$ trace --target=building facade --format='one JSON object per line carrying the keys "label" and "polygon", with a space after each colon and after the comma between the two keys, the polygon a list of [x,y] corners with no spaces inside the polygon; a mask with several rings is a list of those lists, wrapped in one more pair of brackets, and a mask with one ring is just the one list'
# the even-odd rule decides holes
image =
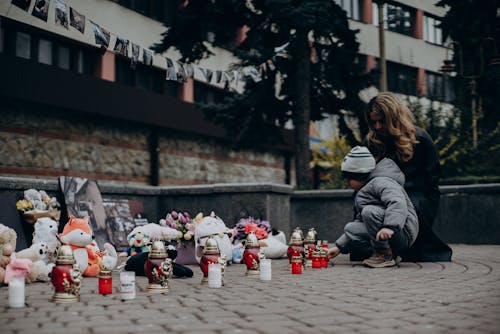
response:
{"label": "building facade", "polygon": [[[223,128],[206,121],[193,102],[213,101],[223,96],[224,90],[205,84],[199,79],[200,73],[184,82],[166,81],[166,56],[178,59],[179,55],[171,51],[161,56],[151,52],[151,65],[144,58],[152,45],[160,41],[165,28],[162,22],[167,22],[175,12],[178,1],[109,1],[97,0],[75,1],[8,0],[0,2],[0,175],[20,177],[53,177],[63,175],[80,176],[99,180],[158,185],[199,184],[238,182],[292,183],[292,153],[293,149],[290,131],[284,131],[284,143],[270,147],[234,148],[233,140],[227,137]],[[235,60],[230,52],[217,48],[217,56],[202,61],[199,65],[213,70],[224,69]],[[117,51],[119,38],[125,39],[140,47],[142,56],[132,64],[130,57],[122,55]],[[107,48],[96,44],[95,24],[103,29],[98,32],[110,32]]]}
{"label": "building facade", "polygon": [[[151,64],[141,57],[132,63],[131,57],[119,54],[117,41],[124,39],[144,50],[159,42],[167,24],[174,16],[179,5],[177,0],[8,0],[0,2],[0,114],[0,175],[34,177],[69,175],[114,181],[156,185],[177,184],[204,184],[226,182],[265,182],[294,184],[293,147],[291,132],[285,131],[283,145],[234,149],[233,143],[222,128],[206,121],[194,103],[219,101],[226,93],[220,84],[207,84],[199,71],[195,71],[193,77],[184,82],[165,80],[167,67],[164,57],[179,58],[179,54],[170,50],[162,55],[152,54]],[[426,97],[431,100],[448,101],[453,99],[452,86],[438,70],[447,52],[439,23],[446,10],[424,0],[386,1],[384,9],[388,89],[405,96]],[[377,4],[372,0],[334,0],[346,11],[351,29],[359,29],[360,60],[364,62],[366,71],[377,73],[379,56]],[[236,60],[230,51],[219,48],[213,50],[216,55],[201,61],[199,65],[212,71],[224,70]],[[95,24],[109,33],[109,45],[100,47],[96,41]],[[316,124],[317,132],[331,136],[335,122],[329,119]]]}

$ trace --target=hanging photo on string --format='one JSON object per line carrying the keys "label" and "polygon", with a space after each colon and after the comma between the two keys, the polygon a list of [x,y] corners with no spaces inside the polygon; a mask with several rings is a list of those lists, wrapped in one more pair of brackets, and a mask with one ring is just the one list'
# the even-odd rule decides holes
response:
{"label": "hanging photo on string", "polygon": [[167,65],[166,76],[166,80],[177,81],[177,73],[173,62],[172,59],[171,59],[167,57],[166,60]]}
{"label": "hanging photo on string", "polygon": [[32,15],[46,22],[47,22],[48,13],[50,1],[48,0],[36,0],[35,4],[33,8]]}
{"label": "hanging photo on string", "polygon": [[117,36],[116,39],[114,50],[117,53],[122,55],[126,57],[128,57],[128,50],[129,40],[125,39],[122,38]]}
{"label": "hanging photo on string", "polygon": [[31,4],[31,0],[12,0],[11,3],[12,4],[25,11],[29,11],[28,10]]}
{"label": "hanging photo on string", "polygon": [[76,11],[74,8],[70,7],[70,25],[76,29],[83,34],[84,33],[85,25],[85,16]]}
{"label": "hanging photo on string", "polygon": [[137,62],[139,58],[140,47],[137,45],[133,43],[131,43],[132,56],[131,57],[131,63],[130,65],[132,69],[135,69]]}
{"label": "hanging photo on string", "polygon": [[151,51],[144,49],[143,50],[143,63],[148,66],[152,66],[153,62],[153,55]]}
{"label": "hanging photo on string", "polygon": [[67,4],[62,0],[56,0],[55,15],[55,21],[56,25],[60,25],[67,29],[69,29],[69,21],[68,17]]}
{"label": "hanging photo on string", "polygon": [[109,46],[110,38],[110,33],[106,30],[95,23],[91,21],[90,21],[94,33],[95,39],[95,43],[99,45],[105,46],[106,48]]}

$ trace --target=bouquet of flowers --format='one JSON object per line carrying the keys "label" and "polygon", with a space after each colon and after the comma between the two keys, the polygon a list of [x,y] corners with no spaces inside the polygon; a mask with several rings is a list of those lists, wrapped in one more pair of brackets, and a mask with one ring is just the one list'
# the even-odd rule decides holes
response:
{"label": "bouquet of flowers", "polygon": [[34,223],[38,218],[43,217],[49,217],[58,221],[60,217],[60,211],[57,209],[61,206],[55,197],[51,197],[43,190],[38,191],[34,189],[29,189],[24,191],[24,197],[16,203],[16,207],[18,211],[22,212],[24,217],[26,221],[30,223]]}
{"label": "bouquet of flowers", "polygon": [[179,212],[172,210],[165,218],[160,220],[160,225],[166,226],[177,230],[181,231],[183,235],[181,240],[186,241],[193,241],[194,232],[197,225],[192,221],[190,214],[187,212]]}
{"label": "bouquet of flowers", "polygon": [[259,240],[267,238],[268,233],[272,231],[269,221],[256,219],[252,217],[247,218],[243,218],[239,220],[235,227],[235,238],[241,240],[245,239],[248,233],[254,232]]}

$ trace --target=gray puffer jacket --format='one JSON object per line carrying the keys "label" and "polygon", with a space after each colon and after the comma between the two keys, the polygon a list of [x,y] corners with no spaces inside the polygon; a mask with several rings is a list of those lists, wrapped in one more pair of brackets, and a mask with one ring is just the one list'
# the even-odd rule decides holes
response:
{"label": "gray puffer jacket", "polygon": [[365,206],[370,205],[375,205],[385,208],[385,212],[383,226],[391,229],[396,232],[402,230],[408,237],[412,244],[415,240],[418,233],[418,219],[413,205],[408,195],[404,189],[405,178],[403,173],[394,161],[388,158],[384,158],[376,165],[375,169],[371,172],[365,185],[359,191],[356,196],[356,205],[357,219],[361,220],[360,214]]}

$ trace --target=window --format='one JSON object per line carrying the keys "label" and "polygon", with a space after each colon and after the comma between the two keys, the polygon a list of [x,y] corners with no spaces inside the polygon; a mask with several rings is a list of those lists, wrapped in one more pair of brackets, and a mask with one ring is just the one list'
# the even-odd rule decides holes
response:
{"label": "window", "polygon": [[57,59],[56,64],[59,68],[69,70],[70,68],[70,51],[68,47],[61,46],[57,46]]}
{"label": "window", "polygon": [[[166,74],[164,70],[162,70],[141,64],[137,64],[134,70],[130,65],[130,59],[123,57],[117,57],[115,62],[116,76],[116,82],[143,90],[150,91],[160,94],[165,94],[173,96],[177,96],[177,92],[178,82],[169,82],[172,84],[166,85],[167,81],[165,79]],[[176,88],[171,88],[174,84]]]}
{"label": "window", "polygon": [[41,31],[26,33],[26,26],[12,21],[3,21],[0,31],[0,39],[1,51],[11,56],[15,56],[31,60],[38,63],[55,66],[62,69],[76,72],[82,74],[94,75],[100,56],[99,52],[93,48]]}
{"label": "window", "polygon": [[28,34],[21,32],[16,32],[16,34],[15,55],[22,58],[29,59],[31,58],[31,36]]}
{"label": "window", "polygon": [[356,20],[360,21],[361,19],[361,10],[359,10],[363,7],[360,5],[360,0],[335,0],[336,3],[346,11],[347,15],[347,17]]}
{"label": "window", "polygon": [[408,95],[416,95],[416,87],[417,69],[415,68],[391,62],[387,62],[387,78],[388,90]]}
{"label": "window", "polygon": [[52,65],[52,56],[53,58],[52,51],[52,42],[48,40],[44,39],[40,39],[38,43],[38,62],[49,65]]}
{"label": "window", "polygon": [[0,53],[4,51],[4,39],[5,41],[4,31],[3,27],[0,27]]}
{"label": "window", "polygon": [[447,102],[451,102],[455,99],[454,90],[454,83],[453,78],[449,77],[449,76],[431,72],[426,71],[426,84],[427,96],[429,99],[443,101]]}
{"label": "window", "polygon": [[424,20],[423,24],[424,32],[424,40],[428,42],[440,45],[443,45],[442,34],[442,29],[438,26],[441,24],[441,20],[425,15],[424,16]]}
{"label": "window", "polygon": [[228,92],[220,88],[207,84],[195,80],[194,85],[194,99],[196,103],[206,104],[221,103]]}
{"label": "window", "polygon": [[[384,18],[384,28],[388,30],[410,36],[414,36],[414,32],[415,24],[416,14],[415,10],[408,7],[404,7],[388,3],[389,4],[384,4],[383,10]],[[374,3],[372,5],[373,15],[373,19],[374,25],[378,26],[378,5]]]}

